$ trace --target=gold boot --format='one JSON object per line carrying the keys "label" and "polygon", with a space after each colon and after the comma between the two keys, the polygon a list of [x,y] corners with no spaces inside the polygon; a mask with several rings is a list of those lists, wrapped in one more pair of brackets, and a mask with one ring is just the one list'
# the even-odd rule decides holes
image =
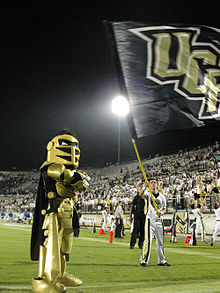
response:
{"label": "gold boot", "polygon": [[69,287],[79,286],[84,282],[75,276],[70,274],[69,274],[65,272],[64,273],[62,277],[63,278],[59,278],[58,281],[59,282],[63,284],[68,287],[71,286]]}
{"label": "gold boot", "polygon": [[48,283],[45,279],[39,279],[33,278],[32,281],[32,292],[41,293],[62,293],[67,292],[65,286],[62,284],[58,282],[54,284],[50,283],[52,284]]}
{"label": "gold boot", "polygon": [[59,282],[63,284],[68,287],[72,287],[79,286],[83,283],[82,280],[81,280],[75,276],[67,273],[65,271],[66,267],[66,263],[65,256],[62,252],[61,254],[61,259],[60,257],[61,263],[61,277],[57,279],[57,282]]}

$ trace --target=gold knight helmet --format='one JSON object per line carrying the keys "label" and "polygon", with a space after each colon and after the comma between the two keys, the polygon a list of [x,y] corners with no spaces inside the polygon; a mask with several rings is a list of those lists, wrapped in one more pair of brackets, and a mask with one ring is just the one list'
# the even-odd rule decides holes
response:
{"label": "gold knight helmet", "polygon": [[79,143],[78,141],[70,132],[64,131],[57,135],[48,143],[46,148],[47,150],[47,158],[43,165],[47,165],[51,163],[55,163],[62,164],[66,166],[73,166],[74,169],[78,169],[80,154]]}

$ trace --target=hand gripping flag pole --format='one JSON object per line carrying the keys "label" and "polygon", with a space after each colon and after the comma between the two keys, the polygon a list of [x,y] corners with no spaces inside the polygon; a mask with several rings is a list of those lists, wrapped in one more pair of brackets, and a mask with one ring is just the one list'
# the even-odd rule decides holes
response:
{"label": "hand gripping flag pole", "polygon": [[[137,147],[134,139],[132,139],[132,142],[134,146],[135,152],[137,156],[142,172],[143,176],[144,176],[145,182],[148,182],[148,180],[144,169],[141,161]],[[149,186],[148,187],[152,201],[155,208],[156,212],[158,212],[158,208],[154,198],[151,190]]]}

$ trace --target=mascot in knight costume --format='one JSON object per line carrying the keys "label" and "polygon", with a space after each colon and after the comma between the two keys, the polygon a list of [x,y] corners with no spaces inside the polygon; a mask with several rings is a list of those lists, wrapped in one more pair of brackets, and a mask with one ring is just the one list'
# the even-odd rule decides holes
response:
{"label": "mascot in knight costume", "polygon": [[40,168],[41,173],[36,201],[31,240],[31,260],[39,260],[38,277],[32,279],[32,292],[51,293],[67,292],[65,286],[79,286],[83,282],[78,278],[65,272],[66,266],[66,261],[71,250],[72,245],[73,233],[72,223],[74,198],[78,192],[85,192],[88,186],[87,178],[87,174],[81,171],[77,170],[79,164],[80,152],[78,140],[69,132],[63,131],[54,137],[47,145],[47,155],[46,159]]}

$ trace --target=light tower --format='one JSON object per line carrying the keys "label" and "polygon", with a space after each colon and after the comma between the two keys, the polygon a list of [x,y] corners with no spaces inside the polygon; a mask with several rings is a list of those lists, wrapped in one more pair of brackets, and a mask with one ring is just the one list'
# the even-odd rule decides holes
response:
{"label": "light tower", "polygon": [[123,96],[116,96],[112,101],[112,112],[117,115],[118,115],[118,164],[120,164],[120,132],[121,116],[126,116],[129,112],[130,110],[128,100]]}

